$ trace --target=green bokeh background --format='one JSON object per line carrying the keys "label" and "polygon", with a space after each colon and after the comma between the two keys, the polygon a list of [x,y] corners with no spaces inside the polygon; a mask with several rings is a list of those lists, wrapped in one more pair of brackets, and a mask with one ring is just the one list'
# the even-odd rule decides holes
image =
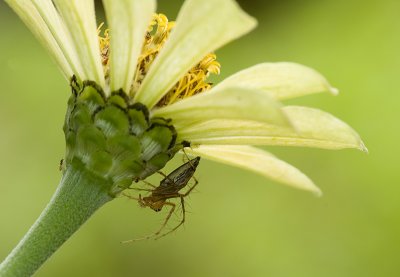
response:
{"label": "green bokeh background", "polygon": [[[370,151],[368,155],[355,150],[329,151],[325,150],[275,147],[269,149],[280,157],[295,165],[311,177],[324,191],[323,198],[315,198],[310,194],[285,187],[250,173],[203,160],[197,175],[201,185],[188,201],[188,219],[185,227],[159,241],[148,241],[122,246],[119,241],[147,234],[159,226],[164,216],[147,209],[142,209],[134,202],[122,198],[114,201],[101,210],[39,270],[37,276],[310,276],[400,276],[400,200],[399,141],[400,97],[398,81],[400,77],[400,16],[400,1],[396,0],[304,0],[244,1],[240,5],[259,20],[258,30],[216,52],[223,65],[221,79],[247,66],[266,61],[295,61],[315,68],[325,75],[342,92],[337,98],[323,93],[290,102],[321,108],[346,121],[359,132]],[[62,126],[69,90],[66,82],[44,50],[7,6],[1,1],[0,9],[0,259],[6,256],[35,220],[53,193],[60,178],[58,163],[64,152]],[[159,10],[174,18],[182,1],[160,0]],[[177,158],[168,168],[172,169],[182,161]]]}

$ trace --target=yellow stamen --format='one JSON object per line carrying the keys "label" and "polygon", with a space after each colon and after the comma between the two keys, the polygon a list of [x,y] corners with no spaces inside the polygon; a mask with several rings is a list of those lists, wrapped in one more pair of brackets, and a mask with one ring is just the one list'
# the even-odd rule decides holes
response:
{"label": "yellow stamen", "polygon": [[110,42],[109,29],[105,29],[103,33],[103,35],[101,35],[101,31],[105,23],[101,23],[98,28],[97,30],[98,34],[100,49],[101,60],[102,62],[104,73],[106,78],[108,78],[109,74],[109,58]]}
{"label": "yellow stamen", "polygon": [[[221,65],[216,60],[216,54],[210,53],[205,57],[195,66],[186,73],[166,94],[159,102],[157,106],[169,105],[184,98],[193,96],[193,95],[204,92],[210,89],[213,84],[206,82],[210,74],[220,74]],[[132,87],[129,93],[131,97],[135,94],[146,75],[151,65],[160,51],[163,47],[176,23],[170,20],[163,14],[154,14],[148,28],[144,43],[142,48],[142,52],[138,59],[138,64]],[[110,38],[108,29],[105,30],[103,36],[100,35],[103,22],[98,28],[100,48],[105,74],[107,78],[109,74],[109,50]]]}

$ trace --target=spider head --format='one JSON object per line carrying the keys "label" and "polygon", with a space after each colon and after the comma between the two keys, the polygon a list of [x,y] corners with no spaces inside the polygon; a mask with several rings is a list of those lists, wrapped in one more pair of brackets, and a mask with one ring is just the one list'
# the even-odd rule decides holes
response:
{"label": "spider head", "polygon": [[139,199],[138,201],[140,206],[143,207],[149,207],[153,210],[157,212],[161,211],[165,203],[165,200],[153,199],[155,198],[151,196],[143,197],[142,199],[141,195],[139,195]]}

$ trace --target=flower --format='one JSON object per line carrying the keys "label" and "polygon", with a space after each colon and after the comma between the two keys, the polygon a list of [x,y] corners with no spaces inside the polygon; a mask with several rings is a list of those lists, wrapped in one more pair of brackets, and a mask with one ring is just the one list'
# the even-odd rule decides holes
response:
{"label": "flower", "polygon": [[[317,109],[297,106],[283,106],[280,101],[314,93],[325,92],[338,93],[322,75],[310,68],[298,64],[286,62],[260,64],[241,71],[213,86],[206,79],[211,74],[219,74],[220,67],[213,52],[225,44],[251,31],[257,25],[256,20],[241,10],[234,0],[186,0],[180,11],[176,22],[169,22],[165,15],[155,14],[156,0],[103,0],[109,29],[102,34],[97,26],[93,0],[6,0],[51,54],[75,92],[83,93],[88,84],[108,100],[117,92],[122,93],[127,105],[140,104],[147,108],[151,120],[166,119],[176,132],[176,145],[190,142],[191,148],[186,150],[190,154],[250,170],[285,184],[320,194],[319,190],[311,180],[297,169],[269,153],[253,146],[262,145],[274,145],[316,147],[329,149],[356,148],[367,151],[358,134],[345,123],[325,112]],[[86,105],[84,109],[90,109],[91,105]],[[84,160],[86,153],[79,157]],[[87,138],[86,133],[80,137]],[[68,130],[66,132],[68,146]],[[94,168],[100,167],[98,162]]]}

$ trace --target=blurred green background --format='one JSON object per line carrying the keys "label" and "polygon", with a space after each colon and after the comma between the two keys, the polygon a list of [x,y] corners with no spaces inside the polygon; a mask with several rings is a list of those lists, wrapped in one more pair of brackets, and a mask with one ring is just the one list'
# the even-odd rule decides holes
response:
{"label": "blurred green background", "polygon": [[[122,198],[114,201],[101,210],[39,270],[37,276],[310,276],[400,276],[400,194],[399,141],[400,97],[398,81],[400,77],[400,1],[396,0],[301,0],[249,1],[241,0],[242,7],[259,20],[259,27],[252,33],[217,52],[222,68],[221,78],[248,66],[265,61],[294,61],[313,67],[325,75],[342,92],[338,97],[322,94],[302,98],[290,103],[318,107],[332,113],[347,122],[359,132],[371,153],[367,155],[355,150],[329,151],[325,150],[275,147],[270,150],[308,174],[324,191],[323,198],[315,198],[310,194],[279,185],[251,173],[206,161],[202,162],[197,174],[200,184],[188,201],[188,218],[185,227],[159,241],[147,241],[122,246],[119,241],[151,233],[165,217],[148,209],[142,209],[134,202]],[[64,150],[62,126],[69,90],[67,84],[44,50],[7,6],[0,2],[0,223],[0,261],[13,248],[37,217],[53,193],[60,178],[58,165]],[[174,18],[182,1],[164,1],[159,2],[159,10]],[[181,159],[176,159],[169,169],[181,163]]]}

